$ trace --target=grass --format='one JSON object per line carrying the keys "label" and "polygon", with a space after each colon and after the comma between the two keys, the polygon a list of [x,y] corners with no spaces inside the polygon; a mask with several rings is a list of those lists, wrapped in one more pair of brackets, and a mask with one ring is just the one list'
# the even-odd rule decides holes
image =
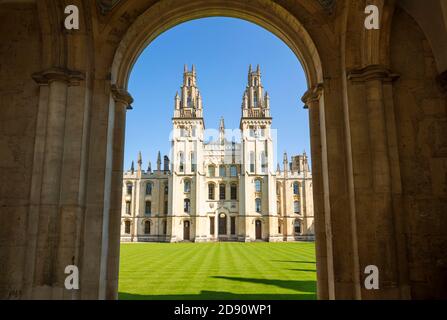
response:
{"label": "grass", "polygon": [[241,243],[222,242],[218,243],[143,243],[121,244],[121,249],[119,283],[119,299],[153,299],[162,300],[167,299],[202,300],[225,299],[237,300],[264,299],[316,299],[316,277],[315,248],[314,243]]}

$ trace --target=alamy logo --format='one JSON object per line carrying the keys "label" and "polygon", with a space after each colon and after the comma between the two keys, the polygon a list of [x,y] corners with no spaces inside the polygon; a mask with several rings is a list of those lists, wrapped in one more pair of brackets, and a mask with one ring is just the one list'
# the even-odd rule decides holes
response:
{"label": "alamy logo", "polygon": [[64,273],[69,275],[66,278],[64,283],[67,290],[78,290],[79,288],[79,270],[77,266],[73,265],[67,265],[65,269]]}
{"label": "alamy logo", "polygon": [[379,288],[379,270],[377,266],[373,265],[369,265],[365,267],[365,269],[364,273],[369,275],[365,278],[364,283],[364,285],[367,290],[373,290],[371,289],[378,290]]}
{"label": "alamy logo", "polygon": [[65,8],[64,13],[69,15],[65,18],[65,24],[64,22],[65,27],[67,30],[71,30],[76,29],[74,30],[79,30],[79,10],[77,6],[75,5],[69,5]]}
{"label": "alamy logo", "polygon": [[380,23],[379,8],[375,5],[367,5],[364,12],[368,15],[365,19],[364,24],[365,28],[368,30],[375,30],[380,29]]}

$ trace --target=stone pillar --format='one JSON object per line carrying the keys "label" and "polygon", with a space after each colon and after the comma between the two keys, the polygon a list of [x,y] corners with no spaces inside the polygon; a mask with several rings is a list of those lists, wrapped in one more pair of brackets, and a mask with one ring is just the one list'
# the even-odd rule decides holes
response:
{"label": "stone pillar", "polygon": [[65,275],[64,270],[67,265],[78,265],[80,240],[80,227],[82,223],[82,203],[76,202],[64,205],[61,200],[62,176],[64,159],[66,128],[66,120],[68,88],[72,86],[78,86],[84,78],[83,74],[62,68],[53,68],[33,75],[33,79],[40,85],[49,88],[44,90],[41,87],[41,93],[45,92],[46,101],[41,101],[39,113],[45,114],[46,130],[45,134],[36,138],[36,153],[43,152],[38,165],[42,168],[33,173],[33,186],[40,190],[40,194],[32,194],[31,199],[35,206],[34,215],[36,227],[29,225],[29,232],[34,235],[29,242],[29,248],[27,257],[25,283],[32,287],[25,289],[29,298],[51,298],[56,299],[75,298],[77,293],[73,292],[67,296],[64,286]]}
{"label": "stone pillar", "polygon": [[[368,223],[356,223],[356,237],[358,245],[358,257],[360,273],[361,299],[367,299],[408,298],[409,293],[407,289],[407,264],[405,254],[405,239],[400,201],[401,197],[401,187],[393,106],[392,83],[398,76],[390,72],[387,68],[377,65],[372,65],[365,68],[351,71],[348,75],[348,91],[349,99],[352,144],[353,184],[355,196],[355,203],[356,221],[368,221]],[[366,276],[363,272],[368,265],[376,265],[379,270],[379,290],[367,290],[363,284]]]}
{"label": "stone pillar", "polygon": [[[105,297],[107,299],[117,299],[119,266],[121,222],[123,167],[124,153],[125,131],[126,114],[127,110],[132,109],[131,106],[133,99],[129,93],[123,89],[118,88],[116,85],[111,85],[111,100],[115,107],[114,127],[113,136],[113,151],[111,189],[109,232],[109,245],[108,256],[107,279],[107,287]],[[135,187],[133,187],[133,193],[137,192]]]}
{"label": "stone pillar", "polygon": [[319,84],[306,92],[301,100],[305,103],[305,108],[309,108],[309,118],[312,162],[313,192],[314,216],[316,248],[317,270],[317,295],[318,299],[329,299],[328,283],[327,250],[326,227],[324,207],[324,195],[322,174],[322,161],[321,157],[322,153],[321,148],[320,109],[324,105],[322,101],[323,85]]}

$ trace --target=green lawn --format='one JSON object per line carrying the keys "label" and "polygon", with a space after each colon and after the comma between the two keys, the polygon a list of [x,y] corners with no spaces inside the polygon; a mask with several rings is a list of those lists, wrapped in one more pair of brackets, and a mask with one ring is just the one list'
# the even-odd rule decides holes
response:
{"label": "green lawn", "polygon": [[245,299],[316,299],[316,277],[315,248],[314,243],[239,243],[222,242],[218,243],[134,243],[121,245],[119,285],[119,299],[125,299]]}

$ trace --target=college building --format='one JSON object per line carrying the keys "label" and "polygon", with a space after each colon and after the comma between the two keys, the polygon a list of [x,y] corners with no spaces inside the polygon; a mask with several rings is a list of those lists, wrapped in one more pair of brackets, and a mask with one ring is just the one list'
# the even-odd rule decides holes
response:
{"label": "college building", "polygon": [[169,242],[190,241],[198,242],[219,241],[276,241],[314,240],[314,230],[312,176],[306,153],[289,158],[285,152],[281,165],[275,163],[275,131],[271,127],[270,100],[261,83],[261,74],[259,66],[254,70],[249,66],[248,83],[243,95],[241,110],[240,130],[235,134],[225,128],[223,117],[217,130],[205,130],[202,100],[197,84],[195,66],[190,70],[185,66],[181,91],[175,97],[170,157],[158,155],[156,169],[149,164],[144,171],[141,152],[138,156],[136,169],[133,162],[130,170],[124,172],[123,181],[121,225],[121,242],[153,241]]}

